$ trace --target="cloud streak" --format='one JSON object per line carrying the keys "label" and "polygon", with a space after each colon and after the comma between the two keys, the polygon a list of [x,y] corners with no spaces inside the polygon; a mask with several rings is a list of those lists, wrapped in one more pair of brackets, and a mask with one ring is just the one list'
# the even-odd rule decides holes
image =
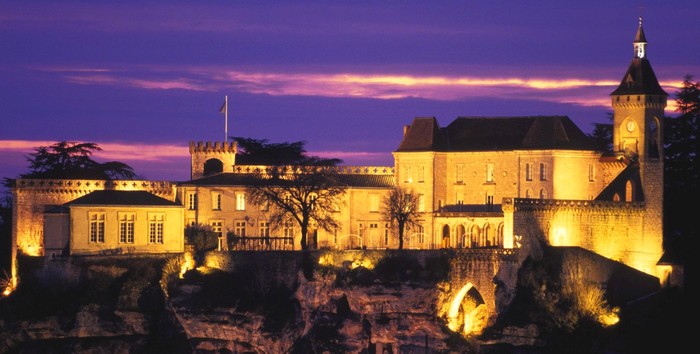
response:
{"label": "cloud streak", "polygon": [[[386,99],[418,98],[440,101],[508,97],[593,107],[610,107],[608,95],[620,82],[608,79],[587,79],[557,75],[553,77],[524,77],[472,76],[384,74],[350,73],[295,73],[291,72],[227,70],[223,68],[196,68],[159,66],[150,69],[142,67],[127,69],[112,70],[101,68],[44,68],[40,70],[61,73],[66,81],[80,85],[94,85],[117,86],[150,90],[181,90],[218,92],[224,90],[233,90],[237,92],[278,96],[310,96],[344,98],[363,98]],[[682,83],[678,81],[667,81],[660,84],[669,92],[679,89]],[[674,110],[671,103],[669,110]]]}

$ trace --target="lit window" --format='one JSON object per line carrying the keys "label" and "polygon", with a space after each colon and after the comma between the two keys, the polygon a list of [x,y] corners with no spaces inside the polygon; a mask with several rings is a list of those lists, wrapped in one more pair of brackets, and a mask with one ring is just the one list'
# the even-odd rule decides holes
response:
{"label": "lit window", "polygon": [[627,181],[625,187],[625,201],[627,202],[631,202],[633,199],[633,190],[631,181]]}
{"label": "lit window", "polygon": [[464,172],[464,165],[462,164],[458,164],[456,168],[456,181],[457,183],[461,183],[463,182]]}
{"label": "lit window", "polygon": [[135,213],[123,213],[118,213],[119,221],[119,243],[134,243],[134,227]]}
{"label": "lit window", "polygon": [[541,181],[547,181],[546,166],[544,163],[540,163],[540,170],[539,172]]}
{"label": "lit window", "polygon": [[542,189],[540,191],[540,199],[545,199],[547,198],[547,194],[546,190]]}
{"label": "lit window", "polygon": [[379,195],[377,194],[370,194],[369,197],[369,211],[372,212],[378,212],[379,210]]}
{"label": "lit window", "polygon": [[316,203],[318,196],[315,194],[311,194],[309,198],[309,205],[312,210],[316,210],[317,205],[317,201]]}
{"label": "lit window", "polygon": [[211,194],[212,206],[212,210],[221,210],[221,193],[219,192],[212,192]]}
{"label": "lit window", "polygon": [[425,212],[425,199],[423,194],[419,194],[418,197],[418,212]]}
{"label": "lit window", "polygon": [[90,212],[89,215],[90,226],[89,235],[91,243],[105,243],[105,213],[101,212]]}
{"label": "lit window", "polygon": [[163,244],[164,226],[164,214],[160,213],[149,213],[149,243],[158,244]]}
{"label": "lit window", "polygon": [[285,237],[284,242],[284,244],[291,244],[293,243],[294,231],[294,223],[290,221],[288,221],[284,223],[283,232],[283,236]]}
{"label": "lit window", "polygon": [[525,168],[525,177],[526,181],[532,181],[532,167],[530,163],[526,163]]}
{"label": "lit window", "polygon": [[262,237],[269,237],[270,235],[270,227],[269,222],[265,221],[261,221],[259,224],[259,235]]}
{"label": "lit window", "polygon": [[211,225],[212,230],[219,238],[223,237],[223,221],[217,220],[215,220],[210,222],[210,227]]}
{"label": "lit window", "polygon": [[412,166],[405,166],[404,168],[405,172],[404,177],[404,182],[408,183],[412,183],[413,180],[412,175]]}
{"label": "lit window", "polygon": [[236,210],[240,211],[245,210],[245,194],[243,193],[236,193]]}
{"label": "lit window", "polygon": [[195,210],[196,208],[196,193],[194,192],[188,192],[187,195],[187,209],[190,210]]}
{"label": "lit window", "polygon": [[418,182],[424,182],[425,166],[423,165],[419,165],[418,168]]}
{"label": "lit window", "polygon": [[246,235],[246,221],[244,220],[238,220],[234,222],[234,231],[235,235],[241,237],[245,237]]}
{"label": "lit window", "polygon": [[494,166],[492,163],[488,163],[486,166],[486,182],[493,182],[494,176]]}

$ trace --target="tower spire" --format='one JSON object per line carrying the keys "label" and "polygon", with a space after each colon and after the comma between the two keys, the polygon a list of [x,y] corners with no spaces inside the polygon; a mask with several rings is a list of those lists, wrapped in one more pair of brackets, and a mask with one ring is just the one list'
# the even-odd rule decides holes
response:
{"label": "tower spire", "polygon": [[639,23],[638,28],[633,45],[634,47],[634,59],[644,59],[646,56],[646,50],[647,40],[646,40],[642,25],[642,18],[640,15],[639,19]]}

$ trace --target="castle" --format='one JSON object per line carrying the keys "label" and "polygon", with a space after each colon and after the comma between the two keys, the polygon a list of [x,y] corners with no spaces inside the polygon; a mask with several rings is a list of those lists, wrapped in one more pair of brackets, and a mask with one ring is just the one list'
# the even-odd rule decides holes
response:
{"label": "castle", "polygon": [[[380,200],[397,185],[418,193],[422,224],[405,232],[404,249],[461,248],[518,248],[529,239],[539,238],[554,246],[578,246],[657,277],[665,283],[671,271],[658,265],[663,252],[663,119],[668,95],[660,86],[647,58],[647,42],[640,22],[633,44],[633,58],[618,87],[610,94],[613,113],[612,154],[601,151],[567,116],[491,117],[459,117],[443,128],[434,117],[418,117],[404,128],[403,139],[393,153],[394,166],[336,166],[348,186],[335,216],[341,227],[332,233],[310,226],[319,248],[398,248],[397,233],[380,213]],[[236,164],[236,144],[231,142],[190,142],[191,180],[185,182],[139,181],[42,180],[18,179],[13,190],[13,252],[49,256],[115,253],[183,253],[184,227],[196,224],[209,225],[223,237],[227,233],[250,237],[280,236],[281,248],[298,249],[300,235],[295,224],[270,225],[263,207],[251,204],[246,195],[246,177],[256,167]]]}

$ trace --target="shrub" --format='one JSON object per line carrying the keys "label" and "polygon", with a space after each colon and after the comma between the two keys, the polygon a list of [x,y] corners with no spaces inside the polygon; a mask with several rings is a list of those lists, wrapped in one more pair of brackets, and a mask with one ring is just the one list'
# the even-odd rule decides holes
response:
{"label": "shrub", "polygon": [[387,282],[395,282],[414,281],[419,279],[422,268],[417,259],[412,255],[406,252],[398,252],[400,253],[391,254],[379,260],[374,270],[380,280]]}

